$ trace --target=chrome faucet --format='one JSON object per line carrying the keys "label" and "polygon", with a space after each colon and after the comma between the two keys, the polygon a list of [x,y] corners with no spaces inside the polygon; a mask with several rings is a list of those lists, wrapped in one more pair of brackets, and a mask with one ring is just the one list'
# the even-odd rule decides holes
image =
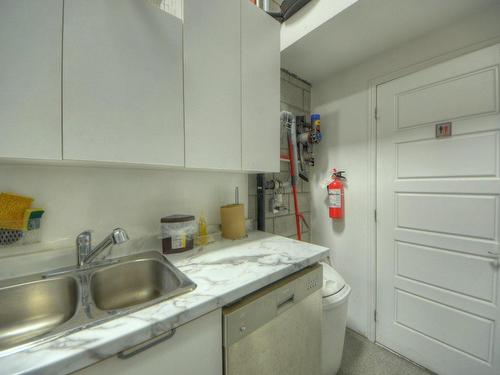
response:
{"label": "chrome faucet", "polygon": [[97,255],[110,246],[114,244],[120,244],[126,242],[129,238],[125,230],[120,228],[116,228],[102,241],[92,250],[91,239],[92,239],[91,232],[87,230],[79,234],[76,239],[76,248],[77,266],[81,267],[92,262],[92,261]]}

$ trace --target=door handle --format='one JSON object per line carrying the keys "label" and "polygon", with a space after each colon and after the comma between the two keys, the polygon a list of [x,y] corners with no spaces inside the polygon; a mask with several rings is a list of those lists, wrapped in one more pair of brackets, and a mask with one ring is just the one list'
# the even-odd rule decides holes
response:
{"label": "door handle", "polygon": [[123,360],[128,359],[150,348],[171,338],[176,334],[176,330],[175,328],[171,330],[166,332],[146,341],[119,352],[117,356],[118,358]]}
{"label": "door handle", "polygon": [[494,267],[499,268],[500,268],[500,252],[490,251],[488,251],[488,254],[493,256],[491,263]]}

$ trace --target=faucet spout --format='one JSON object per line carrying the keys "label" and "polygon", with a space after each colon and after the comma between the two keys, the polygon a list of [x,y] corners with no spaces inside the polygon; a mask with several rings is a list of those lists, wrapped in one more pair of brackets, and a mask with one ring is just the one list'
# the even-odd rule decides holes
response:
{"label": "faucet spout", "polygon": [[114,244],[120,244],[126,242],[129,238],[125,230],[120,228],[116,228],[102,241],[93,249],[91,245],[91,231],[85,231],[79,234],[76,240],[77,262],[78,266],[83,266],[92,262],[98,254],[99,254],[103,251],[110,246]]}

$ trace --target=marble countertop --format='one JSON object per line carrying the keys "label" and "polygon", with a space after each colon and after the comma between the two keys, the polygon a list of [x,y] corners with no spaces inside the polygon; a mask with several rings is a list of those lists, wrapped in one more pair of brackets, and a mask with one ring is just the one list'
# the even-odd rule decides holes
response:
{"label": "marble countertop", "polygon": [[188,322],[216,309],[231,303],[246,295],[312,264],[329,255],[327,248],[261,232],[251,232],[247,239],[236,241],[223,240],[211,245],[181,254],[168,256],[169,260],[197,284],[197,288],[191,292],[88,329],[33,347],[12,354],[4,355],[0,352],[0,374],[67,374],[87,366]]}

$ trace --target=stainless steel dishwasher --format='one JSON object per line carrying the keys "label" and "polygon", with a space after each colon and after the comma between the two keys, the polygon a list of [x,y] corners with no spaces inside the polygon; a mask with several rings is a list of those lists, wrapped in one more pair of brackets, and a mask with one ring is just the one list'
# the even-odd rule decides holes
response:
{"label": "stainless steel dishwasher", "polygon": [[322,269],[321,265],[315,265],[298,272],[250,295],[223,310],[224,336],[224,375],[319,375],[321,370],[321,327],[322,307],[321,303]]}

